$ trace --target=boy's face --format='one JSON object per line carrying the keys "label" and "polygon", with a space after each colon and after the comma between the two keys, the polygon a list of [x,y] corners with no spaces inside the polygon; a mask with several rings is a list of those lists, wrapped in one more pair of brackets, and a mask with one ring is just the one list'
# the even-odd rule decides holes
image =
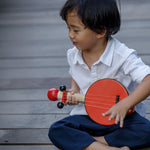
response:
{"label": "boy's face", "polygon": [[70,11],[72,12],[68,12],[67,17],[67,21],[66,21],[69,31],[69,36],[73,44],[74,45],[78,48],[76,49],[83,50],[92,50],[92,49],[95,45],[98,39],[97,37],[97,33],[93,32],[93,31],[86,27],[85,26],[82,22],[81,19],[80,19],[75,11]]}

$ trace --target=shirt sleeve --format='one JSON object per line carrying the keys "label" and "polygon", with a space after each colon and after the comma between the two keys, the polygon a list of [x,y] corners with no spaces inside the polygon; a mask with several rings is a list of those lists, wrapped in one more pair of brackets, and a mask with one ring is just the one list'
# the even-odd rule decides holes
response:
{"label": "shirt sleeve", "polygon": [[138,57],[135,51],[129,55],[125,62],[123,66],[123,69],[125,74],[130,76],[134,82],[138,83],[139,84],[144,78],[145,77],[149,74],[150,74],[150,67],[144,63],[141,59],[141,58]]}

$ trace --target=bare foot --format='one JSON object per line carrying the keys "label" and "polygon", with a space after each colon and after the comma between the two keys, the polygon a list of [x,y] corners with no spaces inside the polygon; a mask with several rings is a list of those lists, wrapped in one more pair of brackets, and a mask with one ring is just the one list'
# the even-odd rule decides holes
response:
{"label": "bare foot", "polygon": [[126,146],[119,148],[114,147],[110,147],[106,141],[103,136],[99,137],[93,137],[96,141],[109,147],[106,148],[110,149],[115,150],[130,150],[130,148]]}
{"label": "bare foot", "polygon": [[130,150],[127,146],[121,147],[122,148],[112,147],[99,142],[93,142],[92,144],[84,148],[83,150]]}
{"label": "bare foot", "polygon": [[120,149],[122,150],[130,150],[130,148],[126,146],[125,146]]}

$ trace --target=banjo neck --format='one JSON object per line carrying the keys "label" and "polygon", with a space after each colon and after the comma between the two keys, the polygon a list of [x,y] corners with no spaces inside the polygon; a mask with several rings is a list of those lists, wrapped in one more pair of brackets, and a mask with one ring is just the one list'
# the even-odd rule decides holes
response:
{"label": "banjo neck", "polygon": [[[77,93],[74,94],[74,95],[76,99],[79,103],[84,103],[85,101],[85,95]],[[57,99],[60,100],[62,100],[63,94],[62,90],[61,92],[60,90],[57,95]],[[69,91],[65,91],[67,92],[66,99],[68,99],[68,97],[72,95]]]}

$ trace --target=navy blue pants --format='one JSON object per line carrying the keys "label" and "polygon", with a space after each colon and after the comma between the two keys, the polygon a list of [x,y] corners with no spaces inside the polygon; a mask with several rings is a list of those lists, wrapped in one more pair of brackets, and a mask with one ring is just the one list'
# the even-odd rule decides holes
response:
{"label": "navy blue pants", "polygon": [[119,124],[116,125],[106,126],[98,124],[89,118],[89,116],[85,115],[76,115],[67,117],[53,124],[50,128],[48,136],[55,146],[61,149],[62,150],[81,150],[89,145],[95,141],[95,139],[91,137],[94,136],[104,136],[104,137],[106,141],[109,145],[110,146],[118,147],[127,146],[131,148],[150,146],[150,121],[140,116],[138,113],[134,112],[133,114],[127,115],[126,119],[124,121],[124,127],[122,128],[119,127]]}

